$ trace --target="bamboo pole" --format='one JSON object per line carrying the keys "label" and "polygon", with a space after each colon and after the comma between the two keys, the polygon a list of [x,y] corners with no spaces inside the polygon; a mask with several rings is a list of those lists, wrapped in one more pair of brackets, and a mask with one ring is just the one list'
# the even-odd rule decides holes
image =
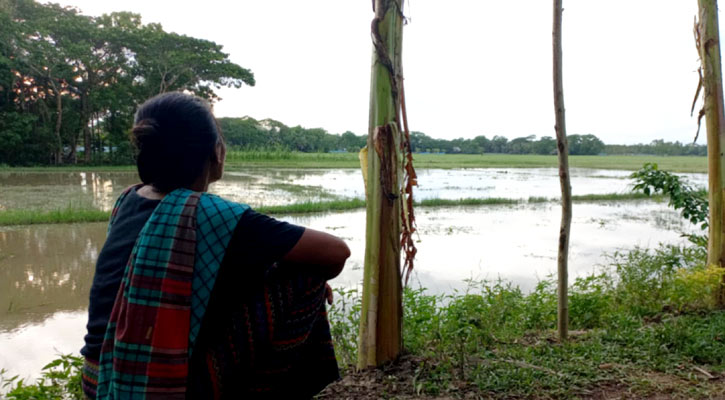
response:
{"label": "bamboo pole", "polygon": [[375,15],[371,27],[374,47],[371,80],[369,127],[367,149],[366,195],[367,199],[366,242],[361,317],[359,335],[358,368],[377,366],[397,358],[402,348],[402,293],[400,251],[401,219],[401,191],[402,171],[401,138],[399,118],[400,106],[402,31],[403,24],[402,5],[395,0],[374,0]]}
{"label": "bamboo pole", "polygon": [[556,131],[561,192],[562,214],[559,237],[557,265],[558,269],[558,332],[560,341],[565,341],[568,336],[568,258],[569,241],[572,213],[571,187],[569,174],[568,157],[568,146],[566,134],[566,127],[563,88],[562,55],[562,19],[563,9],[562,0],[554,0],[553,37],[553,68],[554,100],[556,119]]}
{"label": "bamboo pole", "polygon": [[[720,267],[724,266],[723,258],[725,254],[724,246],[725,228],[723,209],[723,179],[725,179],[722,144],[725,140],[721,54],[719,39],[719,34],[717,0],[698,0],[699,12],[699,20],[696,26],[696,39],[703,72],[702,84],[704,88],[704,107],[707,132],[709,204],[710,215],[709,224],[708,264]],[[725,307],[725,276],[724,274],[717,297],[719,307]]]}

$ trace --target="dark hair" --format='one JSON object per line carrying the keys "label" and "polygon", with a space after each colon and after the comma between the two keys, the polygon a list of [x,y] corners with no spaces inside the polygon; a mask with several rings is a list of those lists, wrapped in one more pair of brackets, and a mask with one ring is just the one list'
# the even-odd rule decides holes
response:
{"label": "dark hair", "polygon": [[201,98],[179,92],[172,92],[158,95],[148,100],[138,108],[135,118],[135,124],[132,131],[133,142],[137,150],[136,160],[139,174],[143,183],[152,185],[163,192],[169,192],[175,189],[190,186],[202,173],[206,162],[215,156],[215,146],[221,138],[217,123],[211,111],[209,104]]}

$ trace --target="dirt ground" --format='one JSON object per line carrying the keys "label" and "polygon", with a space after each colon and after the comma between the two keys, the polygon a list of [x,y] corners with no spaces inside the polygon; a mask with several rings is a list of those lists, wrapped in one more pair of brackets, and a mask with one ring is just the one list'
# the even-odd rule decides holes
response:
{"label": "dirt ground", "polygon": [[[317,398],[328,400],[389,399],[436,399],[440,400],[457,399],[521,399],[525,398],[542,399],[556,398],[546,393],[534,396],[520,397],[502,393],[488,393],[480,391],[476,386],[461,381],[450,386],[447,394],[431,396],[416,390],[414,383],[415,372],[423,360],[413,356],[403,356],[399,361],[378,369],[368,369],[360,371],[350,371],[339,381],[328,386]],[[675,399],[706,399],[725,400],[725,373],[696,384],[676,376],[654,373],[648,373],[619,381],[604,382],[595,387],[583,390],[571,398],[599,400],[634,399],[662,400]]]}

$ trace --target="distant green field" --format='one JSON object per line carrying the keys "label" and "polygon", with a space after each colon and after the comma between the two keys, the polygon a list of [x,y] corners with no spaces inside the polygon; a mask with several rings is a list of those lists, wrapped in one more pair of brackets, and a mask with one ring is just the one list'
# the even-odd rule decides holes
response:
{"label": "distant green field", "polygon": [[[455,154],[414,154],[415,166],[420,169],[433,168],[449,169],[454,168],[556,168],[558,164],[557,156],[495,154],[473,155]],[[277,155],[252,152],[230,152],[227,162],[230,169],[257,166],[308,168],[359,168],[359,161],[356,153],[282,153]],[[635,171],[641,168],[643,164],[649,162],[658,164],[660,169],[675,172],[707,172],[707,161],[705,157],[678,156],[671,157],[659,156],[570,156],[570,166],[577,168],[614,169]]]}
{"label": "distant green field", "polygon": [[[357,153],[310,153],[288,152],[230,151],[227,156],[227,167],[231,170],[253,167],[292,168],[359,168],[359,162]],[[457,154],[414,154],[415,166],[420,169],[435,168],[449,169],[456,168],[557,168],[557,156],[494,154],[475,155]],[[645,162],[658,163],[660,169],[673,172],[707,172],[707,161],[705,157],[683,156],[643,156],[570,156],[570,166],[576,168],[638,170]],[[80,166],[14,168],[6,167],[0,168],[0,171],[72,171],[76,170],[115,171],[134,170],[135,166]]]}

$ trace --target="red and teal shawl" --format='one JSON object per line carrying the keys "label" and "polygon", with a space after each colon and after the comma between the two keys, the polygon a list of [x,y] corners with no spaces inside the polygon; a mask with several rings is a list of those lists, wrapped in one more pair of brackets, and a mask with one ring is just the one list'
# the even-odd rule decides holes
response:
{"label": "red and teal shawl", "polygon": [[[228,201],[213,195],[178,189],[166,195],[157,207],[140,233],[128,262],[110,318],[102,347],[98,375],[97,397],[103,399],[123,399],[185,398],[190,358],[226,248],[238,222],[248,206]],[[116,210],[125,197],[125,192],[116,203]],[[110,223],[116,218],[113,211]]]}

